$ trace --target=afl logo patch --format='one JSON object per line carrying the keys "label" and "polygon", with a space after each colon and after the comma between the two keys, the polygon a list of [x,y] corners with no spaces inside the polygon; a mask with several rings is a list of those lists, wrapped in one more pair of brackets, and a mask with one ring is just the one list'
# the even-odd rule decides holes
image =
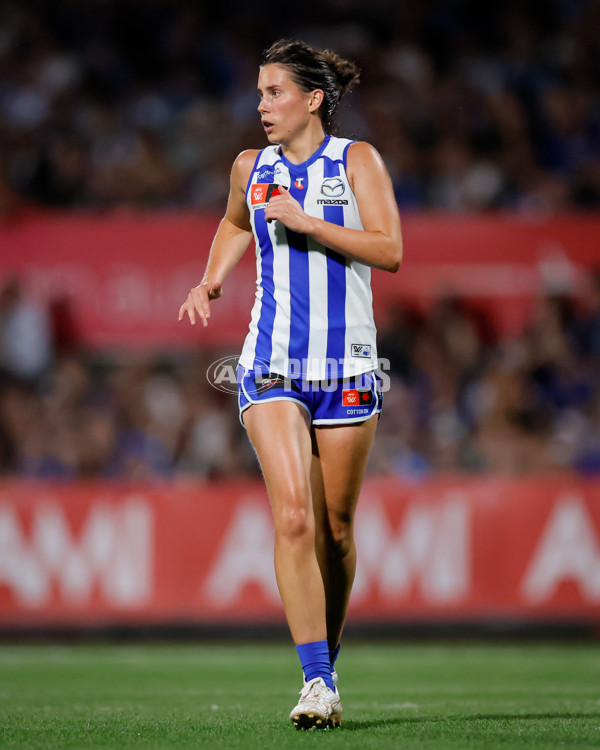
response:
{"label": "afl logo patch", "polygon": [[331,177],[323,180],[321,187],[321,193],[325,196],[333,198],[341,196],[345,191],[345,186],[343,180],[339,177]]}
{"label": "afl logo patch", "polygon": [[[346,407],[363,406],[373,406],[373,393],[369,391],[354,389],[342,390],[342,405]],[[351,413],[363,413],[367,410],[356,412]]]}
{"label": "afl logo patch", "polygon": [[371,357],[371,345],[351,344],[351,357],[367,358]]}
{"label": "afl logo patch", "polygon": [[274,183],[256,183],[251,185],[250,193],[251,199],[251,205],[253,209],[265,208],[272,196],[279,195],[279,185]]}
{"label": "afl logo patch", "polygon": [[348,407],[355,406],[359,404],[359,395],[358,390],[354,389],[342,390],[342,405]]}

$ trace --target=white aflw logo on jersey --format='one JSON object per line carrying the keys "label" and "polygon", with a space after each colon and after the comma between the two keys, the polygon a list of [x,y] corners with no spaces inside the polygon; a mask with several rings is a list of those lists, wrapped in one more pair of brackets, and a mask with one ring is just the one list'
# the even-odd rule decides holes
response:
{"label": "white aflw logo on jersey", "polygon": [[354,195],[346,175],[346,154],[351,141],[328,136],[318,151],[303,164],[294,165],[284,157],[279,146],[271,146],[260,152],[248,184],[247,199],[255,240],[257,256],[257,288],[250,326],[240,360],[242,366],[252,369],[256,358],[269,363],[271,371],[294,377],[315,380],[331,377],[346,377],[376,369],[377,361],[370,281],[370,268],[325,248],[310,237],[289,231],[278,221],[265,222],[264,209],[272,195],[281,188],[287,189],[309,215],[353,229],[363,229]]}

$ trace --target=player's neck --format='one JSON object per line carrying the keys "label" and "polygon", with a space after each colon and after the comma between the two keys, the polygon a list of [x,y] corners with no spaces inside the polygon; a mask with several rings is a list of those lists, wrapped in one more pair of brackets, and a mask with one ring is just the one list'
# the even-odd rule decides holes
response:
{"label": "player's neck", "polygon": [[286,158],[291,162],[295,164],[301,164],[308,160],[319,148],[322,144],[326,136],[320,121],[306,129],[293,140],[286,144],[281,144],[282,151]]}

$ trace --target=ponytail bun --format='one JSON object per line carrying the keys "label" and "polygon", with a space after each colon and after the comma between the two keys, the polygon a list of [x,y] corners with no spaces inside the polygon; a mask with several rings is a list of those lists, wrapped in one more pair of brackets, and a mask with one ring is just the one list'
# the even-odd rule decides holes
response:
{"label": "ponytail bun", "polygon": [[360,71],[354,62],[344,59],[332,50],[326,49],[322,54],[334,74],[340,93],[339,99],[341,100],[352,88],[360,82]]}

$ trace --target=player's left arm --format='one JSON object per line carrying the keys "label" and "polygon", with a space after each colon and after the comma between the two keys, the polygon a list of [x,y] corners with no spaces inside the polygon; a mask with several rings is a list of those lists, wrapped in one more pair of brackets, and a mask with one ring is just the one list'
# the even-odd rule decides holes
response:
{"label": "player's left arm", "polygon": [[402,258],[403,248],[400,219],[390,177],[379,153],[366,142],[357,142],[348,147],[347,170],[349,181],[356,198],[364,231],[347,228],[308,215],[291,195],[285,191],[271,200],[265,212],[266,219],[278,219],[289,229],[310,235],[321,244],[351,259],[379,269],[395,272],[399,269]]}

